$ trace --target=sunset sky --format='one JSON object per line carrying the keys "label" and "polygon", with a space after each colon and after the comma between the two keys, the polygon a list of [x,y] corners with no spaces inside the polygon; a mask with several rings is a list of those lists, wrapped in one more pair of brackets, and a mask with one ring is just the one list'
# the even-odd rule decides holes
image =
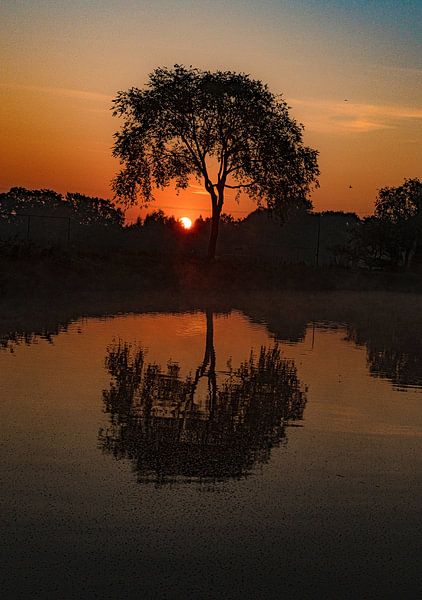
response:
{"label": "sunset sky", "polygon": [[[321,187],[311,196],[316,210],[352,210],[361,215],[372,213],[377,187],[400,184],[405,177],[422,177],[422,1],[302,0],[187,0],[41,1],[3,0],[0,6],[1,67],[0,72],[0,192],[15,186],[45,188],[111,197],[110,182],[119,165],[111,155],[114,134],[120,122],[110,114],[111,101],[118,90],[143,85],[152,69],[177,63],[201,68],[241,71],[267,83],[273,92],[281,93],[292,108],[291,114],[305,125],[304,142],[320,151]],[[154,206],[178,217],[209,215],[209,200],[197,183],[177,197],[171,188],[158,193]],[[225,211],[242,218],[254,208],[252,202],[228,200]]]}

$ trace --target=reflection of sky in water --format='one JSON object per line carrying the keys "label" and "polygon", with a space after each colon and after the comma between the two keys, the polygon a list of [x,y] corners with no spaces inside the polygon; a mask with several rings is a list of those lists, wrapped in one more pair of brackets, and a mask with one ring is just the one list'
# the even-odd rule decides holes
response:
{"label": "reflection of sky in water", "polygon": [[186,338],[200,335],[204,335],[206,331],[206,323],[204,319],[203,313],[194,313],[187,315],[179,316],[174,332],[176,336],[186,337]]}

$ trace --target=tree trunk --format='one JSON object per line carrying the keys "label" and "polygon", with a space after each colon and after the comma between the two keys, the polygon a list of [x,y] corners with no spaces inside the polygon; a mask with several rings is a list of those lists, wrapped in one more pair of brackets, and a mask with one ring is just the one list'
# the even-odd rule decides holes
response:
{"label": "tree trunk", "polygon": [[208,364],[210,365],[209,370],[215,372],[216,360],[215,356],[214,341],[213,316],[213,312],[209,307],[206,310],[207,331],[206,334],[206,347],[204,359],[204,364],[205,366],[203,370],[205,371],[205,369]]}
{"label": "tree trunk", "polygon": [[214,343],[213,312],[211,308],[206,308],[206,322],[207,324],[205,350],[204,357],[201,365],[197,368],[194,380],[192,384],[190,396],[190,408],[193,404],[195,395],[200,378],[206,375],[208,379],[208,406],[210,413],[210,419],[213,416],[216,403],[217,390],[216,371],[216,359]]}
{"label": "tree trunk", "polygon": [[214,261],[215,258],[217,241],[219,228],[220,214],[220,210],[217,208],[213,208],[212,218],[211,223],[211,230],[208,248],[207,257],[207,261]]}

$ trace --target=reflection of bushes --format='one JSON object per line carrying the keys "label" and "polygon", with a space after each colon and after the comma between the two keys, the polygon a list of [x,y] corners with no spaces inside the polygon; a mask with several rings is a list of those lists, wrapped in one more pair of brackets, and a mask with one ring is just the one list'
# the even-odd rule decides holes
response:
{"label": "reflection of bushes", "polygon": [[370,348],[368,351],[368,365],[372,376],[386,377],[391,380],[396,386],[401,387],[412,385],[422,385],[422,355],[418,354],[412,355],[408,353],[395,352],[390,349],[376,350]]}
{"label": "reflection of bushes", "polygon": [[[268,294],[237,299],[236,304],[252,322],[263,323],[277,341],[299,342],[303,340],[310,323],[315,322],[335,323],[346,326],[348,340],[366,348],[370,375],[389,378],[397,386],[422,385],[422,316],[420,296],[408,295],[340,293],[309,296],[304,294]],[[60,289],[56,289],[53,304],[50,297],[32,295],[30,305],[27,301],[28,288],[24,288],[27,296],[13,302],[0,295],[0,352],[4,348],[14,349],[17,344],[32,344],[41,339],[53,342],[58,333],[66,331],[71,323],[77,321],[82,315],[93,317],[128,312],[141,313],[151,311],[181,313],[200,307],[199,299],[168,300],[166,296],[150,294],[140,300],[138,295],[119,293],[76,297],[60,295]],[[219,308],[229,314],[231,306],[225,297]],[[95,281],[95,273],[91,273],[91,279]],[[161,272],[157,275],[163,277]]]}
{"label": "reflection of bushes", "polygon": [[99,433],[99,442],[102,449],[120,459],[124,458],[132,460],[139,479],[164,483],[175,478],[182,479],[216,480],[247,475],[255,463],[268,462],[272,447],[280,444],[285,438],[285,427],[288,421],[302,418],[306,397],[298,378],[294,364],[282,358],[278,345],[271,348],[262,347],[257,357],[253,354],[236,369],[230,368],[223,382],[215,384],[215,373],[208,371],[208,390],[206,399],[198,398],[198,377],[181,378],[178,365],[169,362],[165,371],[155,364],[146,363],[143,349],[120,342],[107,349],[106,365],[112,377],[111,387],[103,392],[106,412],[110,414],[110,426]]}
{"label": "reflection of bushes", "polygon": [[249,299],[242,305],[242,310],[254,322],[265,323],[268,330],[276,340],[296,342],[303,340],[307,329],[311,323],[335,324],[346,329],[348,341],[366,348],[368,370],[373,377],[387,378],[397,387],[422,385],[422,326],[421,295],[395,295],[387,293],[358,294],[345,292],[339,293],[310,296],[302,294],[271,296],[264,303],[260,297],[254,302]]}
{"label": "reflection of bushes", "polygon": [[419,330],[417,320],[410,320],[406,327],[386,328],[384,320],[379,321],[375,319],[365,327],[348,326],[348,340],[352,341],[361,346],[366,346],[367,356],[367,365],[372,376],[390,379],[394,386],[401,388],[408,386],[422,386],[422,342],[420,337],[414,333]]}

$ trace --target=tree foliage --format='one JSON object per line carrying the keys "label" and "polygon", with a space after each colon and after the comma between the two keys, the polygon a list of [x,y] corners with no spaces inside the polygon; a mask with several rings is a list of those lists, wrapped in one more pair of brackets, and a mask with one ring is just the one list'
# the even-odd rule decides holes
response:
{"label": "tree foliage", "polygon": [[267,86],[247,75],[226,71],[212,72],[176,65],[173,69],[157,68],[150,76],[148,84],[144,89],[133,88],[118,93],[114,103],[114,115],[124,118],[122,129],[115,135],[114,156],[119,157],[123,167],[113,183],[116,196],[134,203],[138,197],[146,204],[153,198],[153,187],[163,188],[174,182],[177,189],[186,188],[192,175],[203,184],[211,199],[213,228],[211,234],[209,253],[213,254],[218,231],[218,224],[227,189],[234,189],[238,195],[243,191],[258,203],[280,211],[288,205],[304,202],[318,175],[317,151],[302,145],[303,126],[291,119],[286,101],[267,90]]}
{"label": "tree foliage", "polygon": [[78,193],[68,193],[64,196],[52,190],[47,189],[31,190],[20,187],[14,187],[7,192],[0,194],[0,218],[10,222],[18,215],[35,215],[41,217],[56,217],[71,218],[73,222],[83,225],[94,226],[92,225],[105,226],[109,225],[124,226],[124,214],[120,208],[114,206],[111,200],[88,196]]}
{"label": "tree foliage", "polygon": [[351,235],[349,243],[343,249],[349,264],[355,264],[371,268],[409,268],[415,254],[421,250],[422,243],[422,182],[417,179],[405,179],[402,185],[395,187],[384,187],[379,190],[375,203],[374,215],[365,218],[356,226],[351,229]]}
{"label": "tree foliage", "polygon": [[107,199],[87,196],[79,193],[67,193],[65,199],[67,204],[77,220],[82,224],[87,225],[100,225],[105,226],[109,225],[124,226],[124,214],[121,209],[115,206]]}
{"label": "tree foliage", "polygon": [[375,205],[375,215],[380,221],[386,232],[391,253],[396,262],[402,262],[404,266],[408,267],[415,252],[422,240],[422,181],[415,179],[405,179],[402,185],[395,187],[385,187],[379,190]]}
{"label": "tree foliage", "polygon": [[66,216],[66,207],[62,195],[52,190],[47,189],[31,190],[21,187],[12,187],[9,191],[0,194],[0,219],[7,221],[13,220],[16,215],[35,214],[40,215],[49,214],[49,216]]}
{"label": "tree foliage", "polygon": [[397,224],[414,219],[422,215],[422,181],[416,178],[412,179],[405,179],[403,184],[397,187],[385,187],[379,190],[375,205],[375,215],[380,218],[391,222]]}

